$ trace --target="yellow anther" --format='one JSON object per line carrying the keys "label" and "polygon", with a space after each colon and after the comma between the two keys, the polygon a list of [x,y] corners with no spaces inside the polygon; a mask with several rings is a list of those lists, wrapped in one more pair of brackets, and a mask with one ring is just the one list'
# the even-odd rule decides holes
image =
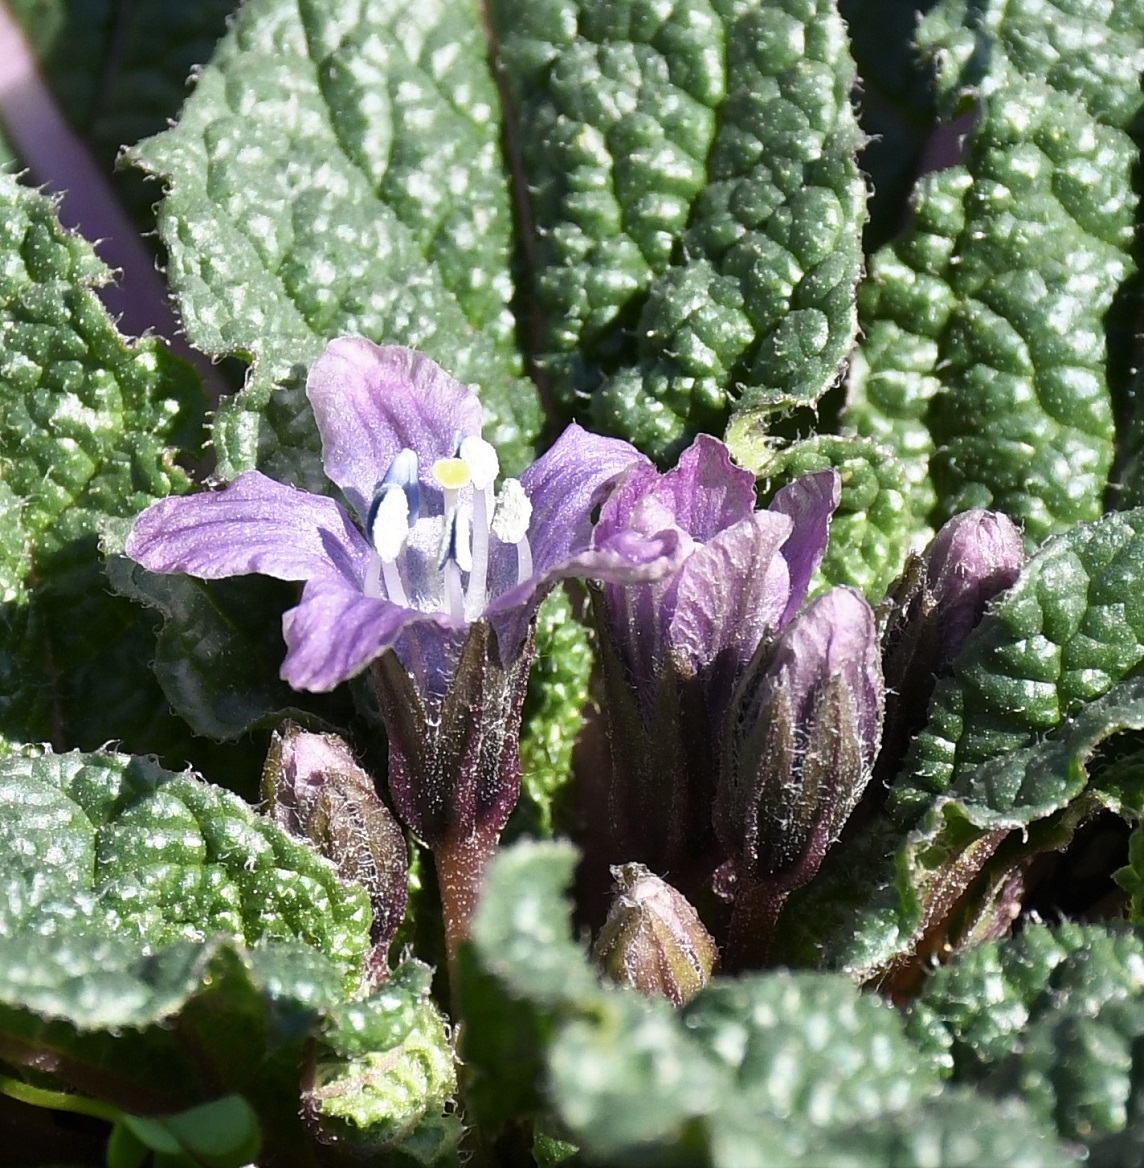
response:
{"label": "yellow anther", "polygon": [[453,491],[458,490],[470,483],[471,479],[470,469],[464,460],[458,457],[438,459],[433,465],[431,471],[433,479],[444,489]]}

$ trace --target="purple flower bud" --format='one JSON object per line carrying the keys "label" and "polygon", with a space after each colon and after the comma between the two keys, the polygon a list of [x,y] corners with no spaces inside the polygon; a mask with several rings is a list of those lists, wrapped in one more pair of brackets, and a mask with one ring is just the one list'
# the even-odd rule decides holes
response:
{"label": "purple flower bud", "polygon": [[618,984],[632,986],[647,995],[665,997],[676,1005],[683,1005],[709,982],[717,956],[715,944],[690,903],[676,890],[639,863],[612,867],[616,897],[592,951],[600,972]]}
{"label": "purple flower bud", "polygon": [[401,828],[377,794],[372,780],[357,764],[346,744],[338,736],[306,732],[289,722],[272,739],[263,775],[263,792],[272,821],[291,834],[306,839],[335,864],[343,880],[360,882],[369,894],[373,911],[372,938],[374,945],[371,972],[377,981],[385,979],[387,950],[403,918],[407,901],[407,844]]}
{"label": "purple flower bud", "polygon": [[912,557],[903,576],[881,607],[884,674],[888,693],[885,732],[877,769],[878,779],[888,781],[897,770],[910,739],[924,723],[928,704],[938,677],[948,672],[956,655],[994,597],[1014,583],[1024,563],[1023,542],[1018,528],[1002,513],[976,509],[960,513],[946,522],[921,556]]}
{"label": "purple flower bud", "polygon": [[733,964],[742,964],[744,955],[762,949],[786,894],[812,879],[868,783],[880,741],[884,694],[873,611],[858,591],[840,586],[813,600],[787,627],[756,675],[747,678],[728,724],[720,768],[714,825],[730,858],[717,875],[719,890],[736,901],[737,922],[732,923]]}
{"label": "purple flower bud", "polygon": [[662,475],[643,465],[629,472],[603,506],[595,538],[619,545],[626,537],[676,534],[678,562],[675,573],[653,582],[603,586],[594,596],[604,669],[613,769],[610,809],[617,852],[689,882],[689,873],[712,867],[714,841],[710,823],[715,774],[710,760],[717,752],[721,725],[733,691],[761,645],[769,644],[803,603],[812,575],[826,547],[828,521],[839,498],[839,478],[833,470],[808,475],[780,491],[768,508],[756,509],[753,475],[733,464],[724,444],[703,434],[681,456],[676,467]]}

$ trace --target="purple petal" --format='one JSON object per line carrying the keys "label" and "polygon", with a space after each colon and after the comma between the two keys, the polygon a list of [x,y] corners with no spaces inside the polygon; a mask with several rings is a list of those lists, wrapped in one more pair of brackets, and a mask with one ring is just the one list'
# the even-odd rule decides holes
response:
{"label": "purple petal", "polygon": [[790,580],[790,597],[779,626],[786,624],[804,603],[811,578],[826,549],[830,519],[839,502],[841,487],[840,478],[835,470],[829,469],[801,477],[780,490],[771,502],[769,510],[790,516],[794,523],[794,530],[781,551],[788,564]]}
{"label": "purple petal", "polygon": [[287,580],[342,578],[359,591],[370,552],[366,542],[336,502],[279,483],[254,470],[240,476],[223,491],[160,500],[136,519],[126,544],[126,554],[156,572],[182,572],[208,579],[256,573]]}
{"label": "purple petal", "polygon": [[862,595],[850,587],[836,587],[816,598],[786,627],[768,671],[771,686],[785,689],[789,694],[796,725],[806,725],[817,691],[828,677],[841,676],[853,700],[866,764],[872,765],[880,739],[884,698],[879,648],[873,612]]}
{"label": "purple petal", "polygon": [[543,456],[524,471],[521,482],[532,504],[529,538],[536,572],[542,574],[589,548],[592,542],[592,512],[608,486],[629,468],[641,465],[650,466],[642,455],[625,441],[593,434],[572,423]]}
{"label": "purple petal", "polygon": [[[503,661],[511,661],[518,654],[536,607],[555,583],[562,579],[574,578],[598,580],[613,585],[637,585],[666,577],[677,570],[685,554],[678,529],[671,529],[649,535],[631,531],[620,532],[608,546],[585,549],[558,562],[519,585],[504,592],[491,602],[485,613],[496,633]],[[622,596],[626,590],[635,595],[643,590],[638,587],[617,590]]]}
{"label": "purple petal", "polygon": [[791,532],[792,522],[788,516],[763,510],[736,524],[695,548],[678,573],[668,603],[667,648],[687,661],[697,674],[719,658],[721,672],[725,665],[732,682],[753,655],[764,635],[777,630],[789,599],[789,580],[786,562],[778,551]]}
{"label": "purple petal", "polygon": [[655,495],[674,513],[677,523],[697,541],[708,542],[717,534],[751,515],[756,505],[754,475],[734,465],[725,444],[710,436],[701,434],[679,458],[677,466],[663,475],[655,489]]}
{"label": "purple petal", "polygon": [[399,451],[408,447],[418,454],[423,478],[435,460],[453,455],[458,437],[481,434],[482,410],[476,395],[424,355],[399,346],[378,346],[361,337],[344,337],[333,340],[310,369],[306,389],[321,434],[323,462],[327,476],[339,486],[361,518],[367,514],[375,489]]}
{"label": "purple petal", "polygon": [[393,645],[403,631],[415,622],[432,622],[447,626],[453,623],[443,612],[421,613],[396,605],[385,599],[368,597],[336,579],[313,579],[306,584],[300,604],[284,614],[283,631],[288,650],[281,672],[282,677],[295,689],[325,692],[361,672],[374,658]]}

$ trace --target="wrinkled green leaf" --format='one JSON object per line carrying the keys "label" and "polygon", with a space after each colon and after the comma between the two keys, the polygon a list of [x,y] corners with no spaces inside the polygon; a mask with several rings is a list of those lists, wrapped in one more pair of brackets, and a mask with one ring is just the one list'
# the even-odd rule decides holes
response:
{"label": "wrinkled green leaf", "polygon": [[3,835],[4,895],[0,902],[0,939],[8,941],[27,932],[45,936],[62,931],[130,939],[152,948],[178,940],[199,941],[220,930],[249,945],[270,940],[301,940],[323,951],[353,977],[368,946],[369,910],[363,889],[339,885],[333,865],[253,811],[241,800],[188,774],[173,774],[148,761],[120,754],[76,754],[15,757],[0,762],[0,831]]}
{"label": "wrinkled green leaf", "polygon": [[185,732],[168,716],[165,701],[147,672],[151,630],[131,604],[108,596],[100,568],[95,534],[106,518],[132,516],[151,501],[188,485],[185,474],[173,464],[172,448],[197,449],[202,402],[196,375],[155,340],[126,343],[92,291],[109,276],[86,242],[60,229],[49,200],[0,176],[0,511],[5,521],[0,539],[0,750],[22,742],[51,741],[57,745],[95,747],[113,737],[141,749],[185,751]]}
{"label": "wrinkled green leaf", "polygon": [[579,409],[585,395],[591,421],[664,459],[699,429],[720,430],[733,409],[755,428],[778,410],[814,402],[835,378],[854,335],[853,289],[858,276],[865,189],[854,160],[860,138],[848,99],[854,75],[843,28],[831,0],[787,0],[768,4],[699,0],[663,8],[642,0],[544,0],[527,4],[500,0],[491,7],[498,50],[514,108],[515,133],[532,219],[527,249],[538,302],[541,370],[566,410]]}
{"label": "wrinkled green leaf", "polygon": [[1122,392],[1127,374],[1121,301],[1134,270],[1136,148],[1127,131],[1140,105],[1139,86],[1108,87],[1107,77],[1137,73],[1144,44],[1144,21],[1132,3],[1107,4],[1100,15],[1070,3],[971,6],[952,0],[933,9],[919,37],[937,63],[939,98],[947,117],[957,112],[963,86],[974,86],[977,114],[964,164],[925,179],[918,191],[915,224],[873,258],[859,308],[866,340],[852,368],[850,424],[896,448],[905,462],[914,459],[915,509],[936,501],[935,523],[965,507],[997,506],[1023,522],[1031,541],[1099,514],[1113,455],[1113,395]]}
{"label": "wrinkled green leaf", "polygon": [[476,383],[492,425],[485,435],[499,447],[506,465],[520,469],[541,426],[535,391],[522,380],[510,311],[511,207],[500,149],[499,103],[476,5],[437,2],[411,7],[388,0],[372,0],[350,8],[305,1],[256,0],[244,6],[199,80],[177,126],[133,150],[132,159],[166,180],[168,194],[160,213],[160,234],[170,254],[169,274],[191,342],[210,355],[241,354],[255,361],[245,390],[222,406],[214,431],[222,475],[228,478],[257,464],[274,477],[323,491],[316,431],[302,392],[305,370],[332,336],[352,332],[425,350],[462,381]]}
{"label": "wrinkled green leaf", "polygon": [[1096,1163],[1127,1163],[1109,1154],[1139,1145],[1144,1085],[1144,943],[1136,928],[1064,925],[1057,928],[1031,926],[1015,939],[979,946],[932,975],[910,1013],[909,1029],[927,1045],[942,1048],[947,1072],[962,1082],[975,1082],[992,1095],[1021,1097],[1065,1139],[1088,1146]]}
{"label": "wrinkled green leaf", "polygon": [[526,821],[541,835],[550,837],[560,817],[561,804],[571,778],[572,753],[583,722],[583,712],[589,700],[589,683],[594,657],[590,633],[575,617],[569,595],[561,588],[551,592],[538,610],[536,630],[537,660],[530,675],[523,714],[520,745],[522,790],[515,827]]}
{"label": "wrinkled green leaf", "polygon": [[[1131,677],[1087,705],[1053,733],[1026,746],[998,753],[961,772],[942,795],[935,796],[905,835],[885,827],[839,849],[825,864],[820,885],[793,899],[784,923],[787,959],[816,960],[864,979],[880,974],[910,954],[924,932],[945,922],[950,944],[963,944],[981,919],[987,919],[1010,874],[1034,855],[1066,848],[1077,827],[1101,807],[1136,818],[1144,807],[1144,775],[1139,748],[1122,757],[1108,753],[1122,735],[1132,736],[1144,728],[1144,678]],[[967,889],[971,895],[954,919],[949,916]]]}
{"label": "wrinkled green leaf", "polygon": [[1015,585],[970,636],[955,664],[952,678],[940,684],[931,703],[929,724],[915,741],[902,774],[892,785],[889,805],[899,823],[908,824],[932,798],[994,756],[1018,750],[1061,725],[1135,669],[1144,657],[1144,590],[1139,579],[1144,567],[1144,510],[1109,515],[1050,541],[1031,559]]}
{"label": "wrinkled green leaf", "polygon": [[832,467],[838,470],[842,485],[839,505],[831,520],[827,549],[812,585],[812,592],[833,585],[850,585],[863,591],[872,602],[880,601],[892,581],[901,573],[910,544],[917,539],[916,524],[909,508],[908,486],[903,467],[889,451],[866,439],[819,435],[771,453],[770,457],[749,467],[767,480],[768,491],[776,490],[799,476]]}
{"label": "wrinkled green leaf", "polygon": [[461,1127],[458,1117],[442,1115],[442,1110],[456,1091],[457,1078],[454,1053],[445,1019],[430,998],[431,970],[413,960],[400,967],[372,997],[342,1005],[331,1010],[305,1100],[309,1117],[327,1137],[363,1156],[402,1150],[420,1164],[456,1163]]}

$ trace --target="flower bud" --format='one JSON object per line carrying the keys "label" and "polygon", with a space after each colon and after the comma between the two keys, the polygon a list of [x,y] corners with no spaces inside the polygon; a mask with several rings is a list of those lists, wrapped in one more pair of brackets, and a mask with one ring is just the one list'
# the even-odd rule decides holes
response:
{"label": "flower bud", "polygon": [[393,815],[378,796],[371,778],[357,765],[347,745],[337,736],[307,732],[288,722],[281,731],[274,734],[263,773],[262,788],[272,819],[283,829],[310,842],[337,867],[341,879],[361,883],[368,891],[373,911],[374,973],[384,976],[387,950],[404,916],[408,892],[407,876],[408,854],[405,838]]}
{"label": "flower bud", "polygon": [[989,601],[1014,583],[1025,560],[1020,531],[1006,515],[977,508],[957,515],[946,522],[921,556],[912,557],[903,576],[881,607],[883,664],[888,694],[885,734],[878,764],[878,777],[887,780],[896,772],[910,738],[924,724],[928,704],[937,679],[949,670],[963,643],[981,618]]}
{"label": "flower bud", "polygon": [[725,877],[780,884],[785,892],[806,882],[815,874],[828,847],[834,842],[869,779],[880,740],[884,695],[873,613],[861,594],[850,588],[835,588],[812,601],[785,630],[761,673],[749,678],[727,728],[716,808],[716,829],[732,860]]}
{"label": "flower bud", "polygon": [[601,972],[616,983],[631,986],[650,996],[662,996],[677,1005],[686,1004],[710,979],[717,955],[715,944],[692,906],[681,894],[642,865],[633,863],[611,868],[616,896],[592,953]]}

